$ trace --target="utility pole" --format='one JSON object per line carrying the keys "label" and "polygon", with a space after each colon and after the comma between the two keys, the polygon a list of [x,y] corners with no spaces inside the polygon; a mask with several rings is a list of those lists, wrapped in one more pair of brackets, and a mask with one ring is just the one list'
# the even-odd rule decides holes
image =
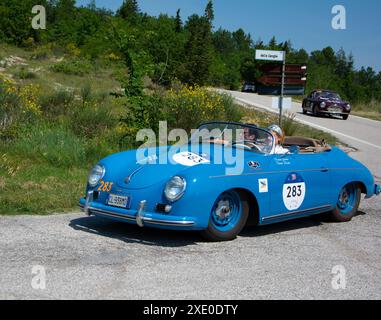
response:
{"label": "utility pole", "polygon": [[281,95],[279,101],[279,126],[282,127],[283,106],[284,96],[285,75],[286,61],[286,53],[284,50],[283,55],[283,59],[282,72],[281,91]]}

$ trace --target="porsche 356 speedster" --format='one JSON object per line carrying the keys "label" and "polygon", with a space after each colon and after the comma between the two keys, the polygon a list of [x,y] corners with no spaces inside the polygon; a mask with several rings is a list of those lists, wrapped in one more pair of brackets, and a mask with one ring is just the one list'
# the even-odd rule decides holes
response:
{"label": "porsche 356 speedster", "polygon": [[[208,239],[216,241],[232,240],[238,235],[246,224],[255,224],[259,226],[317,214],[328,213],[334,221],[343,222],[351,220],[357,212],[362,194],[369,198],[380,193],[380,186],[376,185],[372,174],[364,165],[353,159],[341,150],[314,139],[299,137],[287,137],[283,145],[290,150],[287,154],[275,154],[274,136],[269,131],[255,126],[238,123],[212,122],[201,125],[198,132],[220,132],[203,137],[195,134],[177,151],[170,153],[171,147],[148,148],[146,158],[137,157],[138,150],[127,151],[111,155],[95,165],[89,174],[85,197],[80,199],[79,205],[86,214],[104,217],[134,224],[143,227],[153,227],[178,230],[199,230]],[[230,135],[225,134],[228,130],[239,131],[240,135],[236,134]],[[166,155],[168,161],[164,164],[157,160]]]}

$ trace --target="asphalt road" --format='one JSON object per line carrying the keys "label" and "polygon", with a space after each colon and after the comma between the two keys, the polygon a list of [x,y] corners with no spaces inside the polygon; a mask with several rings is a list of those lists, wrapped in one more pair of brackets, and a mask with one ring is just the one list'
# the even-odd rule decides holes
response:
{"label": "asphalt road", "polygon": [[[236,241],[222,243],[206,243],[195,233],[174,232],[146,229],[92,217],[88,218],[79,213],[39,216],[0,217],[0,299],[213,299],[381,299],[381,231],[380,199],[374,198],[362,202],[359,214],[351,222],[341,224],[329,223],[321,217],[307,218],[259,228],[246,228]],[[339,131],[348,136],[364,134],[362,139],[366,142],[378,145],[377,137],[380,131],[380,124],[352,117],[347,121],[315,118],[298,115],[302,119]],[[348,138],[348,142],[360,150],[352,155],[364,157],[366,163],[377,173],[379,163],[377,157],[381,150],[364,143]],[[332,283],[334,276],[331,270],[336,266],[342,266],[341,273],[345,270],[345,288],[335,289]],[[35,266],[42,266],[45,273],[45,281],[36,281],[44,274]],[[245,96],[241,99],[261,99],[266,97]],[[366,155],[366,150],[372,150],[371,154]]]}

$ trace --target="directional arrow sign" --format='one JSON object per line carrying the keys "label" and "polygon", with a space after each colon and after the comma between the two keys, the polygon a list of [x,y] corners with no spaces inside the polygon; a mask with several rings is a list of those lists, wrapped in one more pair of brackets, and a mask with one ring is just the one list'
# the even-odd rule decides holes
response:
{"label": "directional arrow sign", "polygon": [[256,60],[278,61],[284,61],[285,53],[284,51],[263,50],[262,50],[256,50]]}

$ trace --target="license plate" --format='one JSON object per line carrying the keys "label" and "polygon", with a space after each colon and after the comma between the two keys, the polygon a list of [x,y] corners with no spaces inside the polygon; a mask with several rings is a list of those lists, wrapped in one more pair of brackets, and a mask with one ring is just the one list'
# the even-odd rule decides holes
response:
{"label": "license plate", "polygon": [[341,113],[341,109],[337,108],[329,108],[328,111],[334,113]]}
{"label": "license plate", "polygon": [[129,200],[129,197],[127,196],[123,196],[110,194],[108,200],[108,205],[117,207],[126,208],[127,208]]}

